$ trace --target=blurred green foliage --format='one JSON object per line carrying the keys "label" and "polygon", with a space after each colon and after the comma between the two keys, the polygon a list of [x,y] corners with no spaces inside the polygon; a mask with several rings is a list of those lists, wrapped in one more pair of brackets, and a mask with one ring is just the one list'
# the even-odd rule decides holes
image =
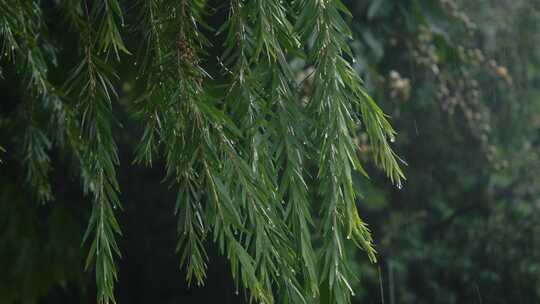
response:
{"label": "blurred green foliage", "polygon": [[378,245],[381,280],[376,269],[362,262],[360,268],[362,294],[358,303],[380,303],[382,296],[387,303],[537,303],[540,298],[540,209],[538,169],[539,165],[538,142],[540,94],[539,49],[540,1],[399,1],[381,0],[353,5],[354,25],[361,42],[356,45],[358,68],[400,132],[396,139],[396,151],[410,164],[405,171],[409,181],[401,191],[385,186],[382,177],[363,183],[365,196],[361,203]]}
{"label": "blurred green foliage", "polygon": [[84,279],[82,271],[81,258],[83,254],[80,249],[81,233],[80,224],[76,222],[74,215],[65,207],[63,201],[56,202],[54,206],[38,208],[28,203],[31,199],[12,184],[2,181],[0,188],[0,240],[0,268],[2,272],[0,282],[0,303],[33,303],[50,293],[55,288],[80,287]]}

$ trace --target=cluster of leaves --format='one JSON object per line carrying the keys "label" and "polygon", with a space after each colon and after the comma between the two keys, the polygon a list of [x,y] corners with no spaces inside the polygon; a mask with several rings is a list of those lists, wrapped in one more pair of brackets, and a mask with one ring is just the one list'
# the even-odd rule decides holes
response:
{"label": "cluster of leaves", "polygon": [[[363,128],[371,142],[374,162],[401,188],[403,176],[397,158],[388,143],[396,135],[384,114],[364,90],[362,82],[351,65],[353,54],[347,43],[353,38],[343,16],[351,15],[340,0],[310,0],[287,2],[274,0],[230,1],[222,9],[228,12],[228,19],[217,27],[206,23],[215,11],[204,0],[141,0],[126,8],[116,0],[90,1],[60,1],[45,4],[40,1],[2,0],[0,4],[0,36],[2,40],[2,64],[20,75],[24,89],[14,117],[2,117],[2,126],[23,127],[25,132],[19,155],[27,170],[27,180],[39,200],[50,201],[54,195],[48,176],[52,165],[49,154],[52,149],[74,160],[85,192],[94,203],[84,239],[90,244],[86,267],[94,267],[99,303],[115,302],[113,288],[118,276],[114,259],[121,254],[115,238],[122,232],[114,214],[120,206],[117,172],[119,159],[112,129],[116,124],[112,109],[118,99],[115,82],[119,78],[118,67],[126,64],[139,66],[136,86],[141,88],[140,97],[124,108],[143,124],[144,131],[136,151],[136,161],[150,166],[159,158],[165,159],[165,179],[179,191],[175,210],[178,216],[178,251],[189,282],[204,283],[207,259],[204,243],[211,238],[229,260],[236,286],[247,289],[247,298],[263,303],[305,303],[324,295],[329,302],[348,303],[352,294],[350,260],[346,253],[347,238],[364,249],[373,262],[375,255],[369,230],[358,214],[353,179],[354,172],[366,174],[358,158],[356,136]],[[62,59],[71,41],[57,39],[63,34],[46,23],[51,16],[61,16],[78,46],[72,59],[77,61],[68,77],[52,77],[48,69],[65,72],[72,63]],[[313,68],[315,91],[304,100],[291,63],[294,58]],[[221,69],[211,74],[208,70],[213,34],[224,37],[224,50],[217,60]],[[126,46],[127,37],[143,41],[137,55],[132,55]],[[313,229],[315,222],[321,231]]]}

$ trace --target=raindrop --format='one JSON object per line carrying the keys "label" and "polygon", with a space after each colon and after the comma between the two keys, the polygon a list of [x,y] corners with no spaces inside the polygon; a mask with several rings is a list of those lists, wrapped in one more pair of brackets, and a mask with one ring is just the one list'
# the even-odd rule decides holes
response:
{"label": "raindrop", "polygon": [[351,292],[351,296],[353,296],[354,298],[355,294],[354,292],[353,292]]}
{"label": "raindrop", "polygon": [[395,137],[391,137],[390,140],[390,142],[393,142],[391,143],[395,142]]}
{"label": "raindrop", "polygon": [[238,295],[239,293],[238,289],[237,291],[236,289],[235,294]]}
{"label": "raindrop", "polygon": [[400,191],[401,190],[403,186],[401,185],[403,184],[398,184],[397,187]]}
{"label": "raindrop", "polygon": [[138,64],[136,60],[133,65],[136,66],[138,66],[136,65]]}
{"label": "raindrop", "polygon": [[348,234],[347,239],[351,239],[351,236],[349,235]]}

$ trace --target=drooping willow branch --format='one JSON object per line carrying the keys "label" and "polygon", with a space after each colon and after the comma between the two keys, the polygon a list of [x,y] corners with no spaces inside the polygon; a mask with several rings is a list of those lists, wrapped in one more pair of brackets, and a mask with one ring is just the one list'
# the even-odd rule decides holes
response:
{"label": "drooping willow branch", "polygon": [[[186,267],[188,283],[204,284],[208,260],[205,244],[212,240],[229,260],[236,287],[246,289],[246,298],[262,303],[309,303],[312,299],[327,295],[330,302],[347,303],[350,299],[352,277],[345,248],[349,238],[375,259],[370,233],[358,214],[352,176],[354,171],[364,173],[356,152],[355,137],[361,125],[366,129],[372,143],[375,161],[398,186],[403,178],[397,158],[387,142],[395,135],[385,116],[365,91],[349,63],[349,30],[343,17],[348,12],[339,0],[320,1],[232,0],[223,8],[229,12],[225,23],[214,28],[207,24],[215,10],[204,0],[140,0],[128,6],[116,0],[86,1],[71,0],[50,5],[65,18],[77,40],[79,62],[60,89],[48,77],[48,65],[68,65],[54,56],[55,50],[46,38],[47,28],[38,1],[0,0],[0,29],[2,48],[11,63],[24,63],[19,70],[31,90],[25,114],[27,131],[21,146],[27,170],[27,179],[42,200],[52,200],[53,190],[48,183],[48,173],[52,165],[48,154],[51,149],[66,150],[76,161],[84,190],[91,195],[93,205],[85,238],[90,246],[86,266],[95,270],[98,303],[115,303],[114,286],[117,279],[116,258],[121,255],[116,240],[121,232],[114,211],[120,207],[117,173],[119,162],[114,132],[115,120],[113,106],[117,101],[118,64],[130,63],[140,68],[135,83],[141,98],[120,104],[142,124],[143,132],[137,147],[135,161],[150,165],[163,158],[166,179],[178,193],[174,209],[178,220],[178,252],[180,263]],[[313,87],[307,99],[299,89],[295,61],[313,67]],[[141,41],[137,55],[127,51],[130,39]],[[213,33],[224,38],[223,47],[213,45]],[[53,118],[54,128],[45,128],[47,114]],[[210,69],[216,51],[218,69]],[[36,108],[47,110],[41,114]]]}

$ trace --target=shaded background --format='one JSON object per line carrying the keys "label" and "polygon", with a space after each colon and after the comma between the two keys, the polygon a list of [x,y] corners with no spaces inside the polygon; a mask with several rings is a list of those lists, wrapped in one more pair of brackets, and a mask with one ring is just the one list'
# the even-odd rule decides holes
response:
{"label": "shaded background", "polygon": [[[405,169],[408,181],[403,189],[396,189],[374,168],[368,165],[371,181],[356,177],[356,186],[362,196],[358,203],[362,218],[372,227],[380,262],[372,266],[362,252],[358,252],[354,268],[359,278],[355,300],[359,303],[488,303],[540,303],[540,182],[539,178],[540,76],[540,0],[479,0],[475,1],[429,0],[373,0],[368,1],[346,1],[354,17],[350,19],[356,40],[351,41],[356,57],[355,67],[363,77],[370,92],[390,116],[398,135],[394,149],[409,164]],[[25,183],[23,170],[16,153],[9,153],[18,141],[7,128],[0,128],[0,138],[6,150],[0,169],[0,303],[94,303],[93,273],[83,271],[86,248],[80,243],[90,211],[90,200],[84,197],[69,160],[53,151],[54,168],[51,177],[56,201],[45,205],[35,203]],[[175,194],[162,181],[164,168],[157,161],[152,169],[132,164],[134,147],[140,135],[140,127],[119,107],[115,112],[123,127],[115,126],[122,167],[118,170],[124,210],[118,214],[123,233],[120,243],[123,256],[119,261],[119,281],[116,288],[118,303],[242,303],[242,293],[236,295],[225,260],[217,255],[209,243],[210,262],[205,288],[188,288],[176,253],[176,219],[173,213]],[[0,82],[0,118],[15,115],[20,96],[19,78],[7,68]],[[127,104],[136,93],[134,67],[122,66],[121,104]],[[359,134],[360,154],[369,163],[369,144],[363,134]],[[224,6],[208,22],[218,25],[227,13]],[[51,15],[50,26],[61,28],[62,24]],[[218,53],[221,38],[217,36],[213,52]],[[299,80],[308,72],[299,67]],[[70,50],[62,50],[68,59]],[[212,1],[217,8],[221,1]],[[307,81],[305,90],[311,90]]]}

